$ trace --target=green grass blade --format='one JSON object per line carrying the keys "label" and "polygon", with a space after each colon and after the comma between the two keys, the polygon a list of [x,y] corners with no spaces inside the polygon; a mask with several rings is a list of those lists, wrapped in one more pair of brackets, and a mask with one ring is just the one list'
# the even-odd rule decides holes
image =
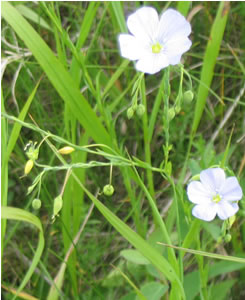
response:
{"label": "green grass blade", "polygon": [[[9,160],[9,158],[13,150],[17,140],[19,136],[20,131],[22,127],[22,125],[18,123],[15,123],[12,130],[7,147],[7,150],[6,159]],[[32,92],[28,98],[25,104],[18,117],[19,120],[24,121],[26,115],[33,100],[36,93],[38,87],[40,83],[41,79],[40,79],[34,88]]]}
{"label": "green grass blade", "polygon": [[5,206],[1,208],[1,218],[3,219],[16,220],[30,223],[39,229],[39,238],[38,245],[36,250],[31,264],[28,270],[17,291],[18,294],[25,286],[28,282],[32,275],[37,265],[38,264],[44,248],[44,239],[42,225],[39,219],[34,215],[24,210],[17,208]]}
{"label": "green grass blade", "polygon": [[208,257],[216,259],[224,260],[228,261],[237,262],[245,264],[245,258],[236,257],[232,256],[228,256],[207,252],[191,249],[180,247],[168,245],[163,243],[159,243],[159,244],[172,248],[179,250],[180,250],[197,255],[202,256]]}
{"label": "green grass blade", "polygon": [[22,15],[26,18],[33,22],[50,31],[52,31],[52,30],[48,23],[35,12],[31,9],[21,4],[22,5],[17,5],[16,8],[21,14]]}
{"label": "green grass blade", "polygon": [[123,13],[122,3],[119,1],[111,1],[111,5],[117,21],[121,32],[127,33],[128,32],[127,27],[125,20],[124,11]]}
{"label": "green grass blade", "polygon": [[18,12],[12,5],[7,2],[2,2],[2,15],[6,21],[10,24],[19,36],[25,43],[39,63],[47,75],[49,79],[61,97],[70,107],[72,112],[92,138],[97,142],[111,145],[111,141],[110,137],[93,110],[84,97],[80,92],[69,73],[64,68],[62,64],[57,59],[51,50],[47,45],[30,25]]}
{"label": "green grass blade", "polygon": [[[3,206],[7,206],[8,188],[8,161],[6,153],[7,153],[7,123],[6,119],[2,117],[1,120],[1,139],[2,137],[1,144],[1,160],[2,164],[1,171],[1,205]],[[6,226],[6,220],[1,220],[1,256],[2,256],[4,245],[3,241],[4,241]],[[1,111],[5,113],[4,100],[3,94],[1,88]]]}
{"label": "green grass blade", "polygon": [[202,116],[208,94],[208,88],[210,87],[213,77],[214,68],[216,63],[220,48],[227,20],[229,9],[229,2],[220,2],[218,11],[214,22],[212,26],[210,35],[205,53],[201,74],[201,78],[200,80],[205,86],[201,84],[199,85],[196,99],[197,99],[195,110],[193,123],[192,128],[192,135],[194,136],[199,124],[200,120]]}
{"label": "green grass blade", "polygon": [[182,15],[186,16],[189,10],[191,3],[191,1],[178,1],[177,8],[177,9]]}

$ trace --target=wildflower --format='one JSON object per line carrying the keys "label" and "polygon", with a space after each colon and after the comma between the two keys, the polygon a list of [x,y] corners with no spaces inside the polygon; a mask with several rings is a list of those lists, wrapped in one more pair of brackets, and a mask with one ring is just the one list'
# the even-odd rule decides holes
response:
{"label": "wildflower", "polygon": [[128,17],[127,24],[129,30],[132,34],[120,34],[119,37],[120,50],[122,56],[130,60],[137,61],[136,65],[136,69],[144,73],[153,74],[170,65],[175,65],[179,63],[182,55],[185,52],[191,47],[191,42],[188,37],[191,32],[191,27],[188,21],[177,11],[173,9],[167,9],[160,18],[160,21],[156,10],[151,7],[142,7]]}
{"label": "wildflower", "polygon": [[243,195],[242,190],[238,182],[237,178],[233,176],[227,178],[223,169],[219,168],[210,168],[205,170],[200,173],[200,181],[193,181],[188,185],[187,190],[188,198],[192,203],[196,204],[192,211],[193,216],[194,216],[205,221],[210,221],[214,219],[217,214],[220,219],[224,220],[236,214],[239,208],[238,204],[235,202],[241,199]]}

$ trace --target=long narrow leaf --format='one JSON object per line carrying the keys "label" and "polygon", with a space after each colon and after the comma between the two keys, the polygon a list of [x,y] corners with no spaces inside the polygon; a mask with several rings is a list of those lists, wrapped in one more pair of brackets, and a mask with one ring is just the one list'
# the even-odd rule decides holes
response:
{"label": "long narrow leaf", "polygon": [[211,32],[205,53],[201,75],[200,84],[198,90],[197,96],[197,100],[195,108],[194,118],[192,128],[192,135],[194,135],[198,127],[206,102],[209,90],[213,77],[214,68],[216,63],[220,48],[227,20],[229,9],[229,2],[220,2],[218,11],[214,22],[212,26]]}
{"label": "long narrow leaf", "polygon": [[39,238],[38,245],[36,250],[31,264],[28,270],[17,291],[17,292],[16,296],[25,286],[28,282],[32,275],[37,265],[38,264],[43,251],[44,245],[44,239],[42,225],[39,219],[34,215],[24,210],[17,208],[5,206],[1,208],[1,218],[4,219],[15,220],[22,221],[30,223],[39,229]]}

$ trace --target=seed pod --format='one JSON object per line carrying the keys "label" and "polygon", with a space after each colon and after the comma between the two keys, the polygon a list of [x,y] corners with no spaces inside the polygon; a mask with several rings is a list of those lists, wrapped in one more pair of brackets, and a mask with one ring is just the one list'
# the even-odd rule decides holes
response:
{"label": "seed pod", "polygon": [[69,146],[66,146],[58,150],[59,153],[63,155],[66,155],[71,153],[76,150],[74,148]]}
{"label": "seed pod", "polygon": [[127,113],[128,120],[129,118],[130,120],[133,116],[134,114],[134,110],[132,107],[128,108]]}
{"label": "seed pod", "polygon": [[33,209],[37,210],[40,209],[41,205],[41,200],[36,198],[36,200],[35,198],[32,202],[32,205]]}
{"label": "seed pod", "polygon": [[183,99],[185,103],[186,104],[190,104],[192,101],[194,97],[194,95],[192,91],[190,90],[186,91],[183,95]]}
{"label": "seed pod", "polygon": [[225,238],[224,236],[224,240],[227,244],[228,243],[231,241],[232,237],[230,234],[226,234]]}
{"label": "seed pod", "polygon": [[143,104],[139,104],[137,107],[136,112],[139,117],[143,116],[145,112],[145,106]]}
{"label": "seed pod", "polygon": [[29,174],[32,169],[34,165],[34,164],[33,160],[28,160],[26,163],[25,167],[24,172],[25,175]]}
{"label": "seed pod", "polygon": [[114,187],[112,185],[108,184],[109,185],[105,185],[103,189],[103,193],[107,196],[109,196],[113,195],[114,191]]}

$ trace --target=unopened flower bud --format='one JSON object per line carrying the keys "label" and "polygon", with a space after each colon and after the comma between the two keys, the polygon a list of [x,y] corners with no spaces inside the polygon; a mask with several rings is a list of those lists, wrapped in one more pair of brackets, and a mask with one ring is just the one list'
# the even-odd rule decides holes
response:
{"label": "unopened flower bud", "polygon": [[139,104],[137,107],[136,112],[139,117],[143,116],[145,112],[145,106],[143,104]]}
{"label": "unopened flower bud", "polygon": [[105,185],[103,189],[103,193],[107,196],[109,196],[113,195],[114,191],[114,187],[112,185],[108,184],[109,185]]}
{"label": "unopened flower bud", "polygon": [[58,150],[59,153],[63,155],[66,155],[71,153],[76,150],[74,148],[69,146],[66,146]]}
{"label": "unopened flower bud", "polygon": [[175,110],[173,107],[168,110],[168,116],[170,122],[175,116]]}
{"label": "unopened flower bud", "polygon": [[230,242],[232,237],[231,236],[230,234],[226,234],[225,238],[224,236],[224,240],[227,244],[228,243]]}
{"label": "unopened flower bud", "polygon": [[33,159],[32,161],[31,159],[27,161],[25,166],[24,173],[25,175],[29,174],[32,169],[34,165]]}
{"label": "unopened flower bud", "polygon": [[62,208],[63,204],[63,200],[61,195],[57,196],[54,200],[53,213],[52,219],[53,218],[55,218],[58,214]]}
{"label": "unopened flower bud", "polygon": [[127,113],[128,120],[129,118],[130,120],[133,116],[134,114],[134,110],[132,107],[128,108]]}
{"label": "unopened flower bud", "polygon": [[41,200],[36,198],[36,200],[35,198],[32,202],[32,205],[33,209],[37,210],[40,209],[41,205]]}
{"label": "unopened flower bud", "polygon": [[183,95],[183,99],[185,103],[186,104],[190,104],[192,101],[194,97],[194,95],[192,91],[190,90],[186,91]]}
{"label": "unopened flower bud", "polygon": [[180,105],[176,105],[174,109],[175,113],[178,114],[180,112],[181,108],[181,106]]}

